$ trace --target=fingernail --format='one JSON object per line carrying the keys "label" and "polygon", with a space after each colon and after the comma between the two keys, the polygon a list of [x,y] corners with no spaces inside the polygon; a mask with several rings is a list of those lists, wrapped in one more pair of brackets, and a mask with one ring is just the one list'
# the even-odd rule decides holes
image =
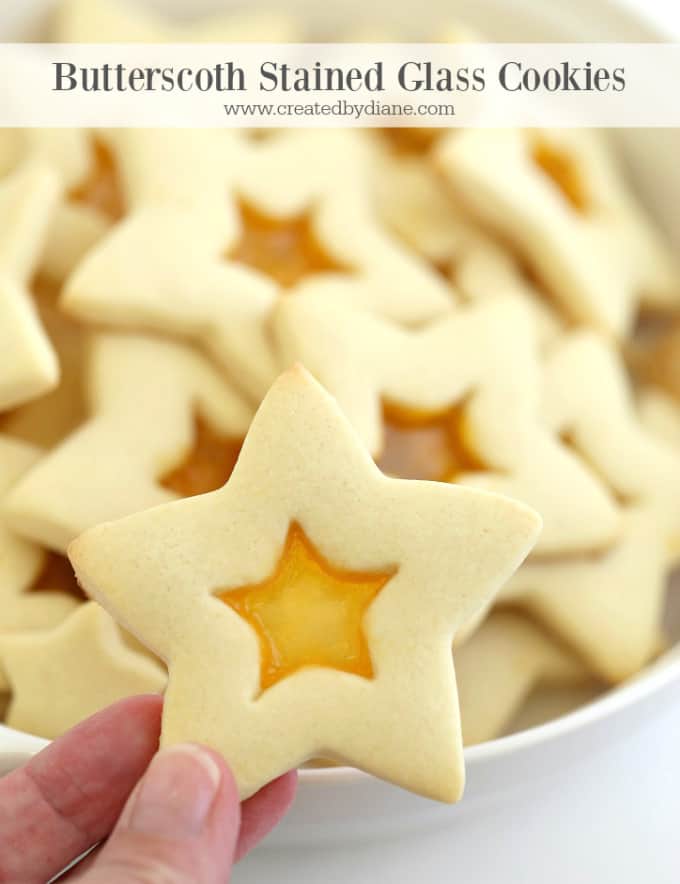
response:
{"label": "fingernail", "polygon": [[180,744],[163,749],[155,756],[132,799],[133,803],[128,818],[128,829],[172,839],[179,839],[198,834],[204,825],[221,781],[221,771],[211,756],[199,746],[192,744]]}

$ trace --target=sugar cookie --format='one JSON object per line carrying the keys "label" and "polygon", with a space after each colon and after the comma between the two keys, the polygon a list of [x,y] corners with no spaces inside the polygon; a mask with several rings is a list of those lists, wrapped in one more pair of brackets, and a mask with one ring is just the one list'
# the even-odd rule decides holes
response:
{"label": "sugar cookie", "polygon": [[83,605],[54,629],[0,636],[0,662],[13,691],[5,722],[11,727],[47,738],[56,738],[85,718],[122,698],[135,694],[156,693],[164,690],[166,675],[161,665],[128,647],[113,619],[93,601]]}
{"label": "sugar cookie", "polygon": [[301,297],[281,302],[274,315],[274,327],[284,362],[301,361],[335,397],[384,471],[407,478],[453,480],[503,493],[527,503],[540,512],[546,525],[536,548],[543,553],[603,548],[615,540],[621,528],[619,508],[602,483],[540,423],[539,401],[541,375],[531,325],[523,304],[509,298],[467,308],[416,331],[401,329],[363,311],[344,309],[313,298]]}
{"label": "sugar cookie", "polygon": [[[0,519],[0,635],[28,630],[49,628],[59,623],[78,606],[78,600],[65,589],[75,589],[75,577],[71,578],[70,587],[64,574],[41,548],[18,537],[13,533],[5,519]],[[39,456],[38,449],[0,434],[0,499],[4,497],[8,490],[36,461]],[[0,668],[0,693],[8,689]]]}
{"label": "sugar cookie", "polygon": [[[379,146],[375,155],[374,194],[378,212],[385,222],[400,238],[437,267],[444,267],[461,256],[476,231],[477,225],[470,217],[462,212],[429,164],[423,162],[421,157],[392,152]],[[403,130],[388,130],[395,133]]]}
{"label": "sugar cookie", "polygon": [[493,739],[501,735],[508,723],[521,707],[533,689],[540,684],[562,685],[579,684],[588,678],[588,672],[573,654],[559,645],[527,618],[511,612],[494,612],[465,644],[454,653],[464,744],[471,745]]}
{"label": "sugar cookie", "polygon": [[504,730],[503,735],[510,735],[541,726],[579,710],[596,700],[605,692],[606,688],[603,684],[595,679],[588,679],[578,684],[560,685],[539,685],[535,687],[519,710],[511,719]]}
{"label": "sugar cookie", "polygon": [[51,448],[77,427],[86,415],[84,389],[85,359],[90,332],[86,328],[63,314],[56,305],[57,291],[54,286],[41,279],[33,285],[33,294],[41,322],[57,355],[60,368],[60,380],[58,386],[49,392],[0,416],[0,431],[45,449]]}
{"label": "sugar cookie", "polygon": [[661,635],[663,609],[667,586],[668,564],[667,547],[654,510],[640,507],[627,510],[625,536],[610,550],[591,556],[574,556],[552,561],[529,560],[503,589],[499,599],[519,605],[540,621],[578,654],[594,675],[610,683],[622,682],[644,666],[657,653]]}
{"label": "sugar cookie", "polygon": [[41,326],[27,289],[28,282],[35,269],[46,235],[51,213],[58,198],[59,186],[56,178],[47,167],[28,163],[0,182],[0,215],[3,219],[3,228],[0,237],[0,351],[3,355],[0,370],[0,412],[37,396],[56,385],[59,373],[56,357],[48,339]]}
{"label": "sugar cookie", "polygon": [[622,182],[615,159],[600,136],[584,129],[474,130],[452,133],[438,147],[438,162],[457,193],[484,223],[497,230],[527,260],[569,319],[619,337],[629,334],[640,303],[666,307],[680,305],[680,274],[671,253]]}
{"label": "sugar cookie", "polygon": [[656,511],[657,527],[667,544],[669,555],[677,557],[680,553],[680,453],[646,430],[637,413],[635,401],[622,359],[614,347],[596,333],[583,331],[568,335],[546,362],[543,414],[547,424],[565,439],[626,504],[651,507]]}
{"label": "sugar cookie", "polygon": [[457,289],[465,300],[476,303],[494,298],[513,298],[521,300],[530,312],[540,350],[545,351],[555,345],[565,330],[565,325],[557,310],[543,295],[535,281],[530,279],[519,263],[510,252],[487,236],[479,235],[472,240],[458,259],[454,259],[449,269],[450,275]]}
{"label": "sugar cookie", "polygon": [[[231,480],[218,492],[160,507],[89,530],[68,549],[81,584],[169,665],[170,678],[165,700],[162,745],[198,739],[227,756],[244,799],[281,772],[318,756],[349,763],[423,794],[451,802],[461,797],[463,765],[451,646],[452,636],[497,590],[528,552],[541,522],[529,508],[501,497],[449,485],[398,481],[381,475],[334,400],[299,367],[280,377],[257,412]],[[302,574],[293,597],[290,576]]]}
{"label": "sugar cookie", "polygon": [[180,334],[200,342],[214,357],[224,363],[245,390],[259,401],[279,370],[269,337],[269,315],[277,299],[292,297],[306,280],[314,280],[316,293],[326,299],[341,298],[405,322],[417,322],[445,312],[452,307],[452,289],[436,272],[389,236],[374,217],[363,181],[368,165],[364,159],[364,139],[358,133],[328,130],[294,131],[255,143],[226,133],[204,131],[188,134],[148,131],[119,133],[121,170],[132,207],[131,213],[88,255],[68,281],[63,296],[64,309],[81,318]]}
{"label": "sugar cookie", "polygon": [[[198,493],[218,487],[226,481],[252,416],[252,410],[202,356],[179,344],[133,335],[101,334],[92,342],[87,374],[89,418],[39,463],[18,483],[6,499],[4,508],[16,530],[26,537],[57,550],[64,550],[72,539],[91,526],[169,501],[185,493]],[[186,465],[197,444],[213,446],[205,457],[199,459]],[[184,466],[193,471],[182,479],[176,471]]]}
{"label": "sugar cookie", "polygon": [[121,216],[124,204],[118,180],[115,158],[102,139],[86,129],[14,129],[0,131],[0,169],[9,172],[20,166],[28,158],[47,167],[57,176],[62,188],[60,198],[53,210],[45,243],[40,259],[40,274],[52,281],[61,283],[88,251],[105,233],[112,222]]}

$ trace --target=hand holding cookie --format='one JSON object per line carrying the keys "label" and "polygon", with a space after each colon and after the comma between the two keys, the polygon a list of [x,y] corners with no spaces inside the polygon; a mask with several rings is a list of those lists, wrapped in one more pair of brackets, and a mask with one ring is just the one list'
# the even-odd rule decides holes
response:
{"label": "hand holding cookie", "polygon": [[0,860],[0,878],[28,884],[48,881],[94,846],[95,850],[70,873],[83,884],[115,884],[145,880],[151,875],[194,884],[210,884],[227,879],[233,862],[249,851],[281,817],[291,803],[295,789],[295,774],[289,774],[270,784],[240,807],[235,782],[224,760],[214,752],[193,744],[178,746],[156,754],[162,705],[158,697],[143,696],[120,702],[81,723],[19,769],[0,781],[0,824],[4,846]]}

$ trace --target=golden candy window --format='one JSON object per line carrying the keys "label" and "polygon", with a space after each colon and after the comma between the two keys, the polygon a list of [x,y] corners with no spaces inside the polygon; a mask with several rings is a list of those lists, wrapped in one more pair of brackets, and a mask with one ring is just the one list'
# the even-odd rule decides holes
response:
{"label": "golden candy window", "polygon": [[299,524],[293,522],[290,527],[281,557],[272,575],[261,583],[236,589],[217,591],[216,596],[252,626],[258,638],[261,656],[260,688],[264,691],[283,679],[306,667],[324,667],[349,673],[368,679],[373,678],[374,672],[363,623],[366,611],[395,572],[393,568],[373,573],[346,571],[328,562],[312,544]]}

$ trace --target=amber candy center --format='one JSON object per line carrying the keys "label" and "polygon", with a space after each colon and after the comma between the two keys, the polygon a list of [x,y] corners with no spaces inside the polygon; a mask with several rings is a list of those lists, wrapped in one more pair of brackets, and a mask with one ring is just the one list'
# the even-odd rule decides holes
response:
{"label": "amber candy center", "polygon": [[261,692],[305,667],[323,667],[353,674],[368,679],[375,676],[363,625],[365,613],[378,594],[395,573],[394,568],[374,573],[347,571],[330,564],[312,544],[299,524],[293,522],[290,527],[281,557],[272,575],[261,583],[231,590],[220,590],[215,595],[230,607],[252,627],[258,638],[261,659],[260,680]]}
{"label": "amber candy center", "polygon": [[642,375],[650,382],[664,389],[673,396],[680,401],[680,321],[677,321],[662,332],[644,355],[642,361]]}
{"label": "amber candy center", "polygon": [[50,551],[46,553],[44,563],[37,576],[27,591],[59,591],[70,595],[81,601],[86,601],[87,597],[78,583],[72,567],[67,557],[54,552]]}
{"label": "amber candy center", "polygon": [[325,272],[347,272],[348,268],[344,267],[331,256],[317,240],[309,212],[284,219],[272,218],[261,213],[243,201],[240,205],[241,233],[239,241],[227,256],[231,260],[245,264],[271,277],[284,288],[291,288],[307,276]]}
{"label": "amber candy center", "polygon": [[218,433],[204,420],[199,415],[194,418],[194,441],[191,449],[181,463],[162,477],[159,484],[183,498],[208,493],[222,487],[229,479],[236,464],[244,440],[224,436]]}
{"label": "amber candy center", "polygon": [[401,478],[450,482],[462,473],[490,469],[475,452],[467,422],[465,402],[441,412],[429,412],[412,409],[385,402],[383,408],[384,448],[376,463],[384,473]]}
{"label": "amber candy center", "polygon": [[97,210],[113,221],[117,221],[124,215],[125,207],[116,160],[112,150],[100,139],[94,138],[92,143],[93,151],[93,162],[87,177],[68,194],[71,202],[84,205]]}
{"label": "amber candy center", "polygon": [[585,213],[589,207],[589,196],[588,191],[576,159],[567,152],[539,139],[532,145],[532,160],[540,170],[551,179],[574,210],[580,213]]}
{"label": "amber candy center", "polygon": [[410,155],[421,156],[427,154],[441,134],[442,130],[435,128],[397,127],[387,127],[380,130],[395,153],[402,155]]}

